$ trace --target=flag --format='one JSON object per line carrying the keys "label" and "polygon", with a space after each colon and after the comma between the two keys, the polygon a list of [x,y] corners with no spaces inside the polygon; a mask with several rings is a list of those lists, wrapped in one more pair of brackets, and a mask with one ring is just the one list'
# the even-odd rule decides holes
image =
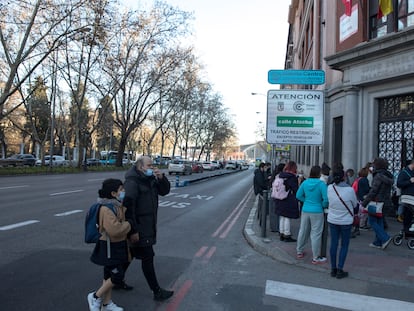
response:
{"label": "flag", "polygon": [[351,16],[352,6],[352,0],[342,0],[343,3],[345,7],[345,15],[350,16]]}
{"label": "flag", "polygon": [[379,19],[393,12],[393,9],[392,0],[379,0],[378,13],[377,17]]}

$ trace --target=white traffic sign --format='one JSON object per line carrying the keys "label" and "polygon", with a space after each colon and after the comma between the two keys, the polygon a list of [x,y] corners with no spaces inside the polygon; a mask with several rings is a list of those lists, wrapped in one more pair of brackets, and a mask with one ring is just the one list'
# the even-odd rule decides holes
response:
{"label": "white traffic sign", "polygon": [[269,144],[298,145],[321,145],[323,142],[324,96],[323,91],[305,90],[294,90],[288,89],[286,90],[269,90],[267,96],[267,116],[266,139]]}

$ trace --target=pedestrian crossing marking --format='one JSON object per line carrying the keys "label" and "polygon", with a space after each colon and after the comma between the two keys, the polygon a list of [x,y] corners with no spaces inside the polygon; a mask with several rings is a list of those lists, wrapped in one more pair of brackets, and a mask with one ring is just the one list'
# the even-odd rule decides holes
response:
{"label": "pedestrian crossing marking", "polygon": [[268,295],[274,296],[321,305],[338,308],[346,310],[361,311],[374,311],[405,310],[414,310],[414,303],[409,302],[364,295],[357,294],[307,286],[282,282],[267,280],[265,293]]}

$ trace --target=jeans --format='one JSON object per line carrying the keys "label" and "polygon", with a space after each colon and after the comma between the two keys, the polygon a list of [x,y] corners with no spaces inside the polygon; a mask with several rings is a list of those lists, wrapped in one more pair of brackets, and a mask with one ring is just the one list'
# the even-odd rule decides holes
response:
{"label": "jeans", "polygon": [[324,216],[323,212],[319,213],[310,213],[302,212],[301,217],[300,227],[297,242],[297,253],[303,253],[305,245],[310,237],[311,241],[311,249],[312,247],[313,258],[316,258],[320,256],[322,234],[324,222]]}
{"label": "jeans", "polygon": [[[347,256],[350,239],[351,234],[352,224],[348,225],[338,225],[329,223],[330,234],[331,238],[330,246],[331,268],[336,269],[337,268],[342,270]],[[341,240],[341,244],[339,254],[338,263],[337,265],[337,260],[339,240]]]}
{"label": "jeans", "polygon": [[382,244],[389,240],[390,236],[388,235],[384,229],[384,221],[382,217],[377,217],[369,215],[368,216],[368,221],[370,225],[374,231],[376,236],[375,237],[373,244],[377,246],[382,246]]}

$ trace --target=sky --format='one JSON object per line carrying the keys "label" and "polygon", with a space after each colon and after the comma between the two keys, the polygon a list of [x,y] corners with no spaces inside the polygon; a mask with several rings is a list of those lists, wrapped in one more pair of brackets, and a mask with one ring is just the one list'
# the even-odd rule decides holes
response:
{"label": "sky", "polygon": [[[193,22],[195,53],[205,68],[207,81],[213,85],[214,91],[222,95],[224,106],[229,109],[229,113],[236,126],[240,144],[250,144],[261,138],[257,137],[257,128],[265,126],[267,100],[266,95],[268,90],[278,89],[279,85],[272,85],[267,82],[267,74],[270,69],[284,69],[284,64],[289,25],[287,21],[288,17],[288,11],[291,0],[165,0],[163,1],[189,12],[193,12],[195,18]],[[138,4],[137,0],[123,0],[124,4],[132,8]]]}

